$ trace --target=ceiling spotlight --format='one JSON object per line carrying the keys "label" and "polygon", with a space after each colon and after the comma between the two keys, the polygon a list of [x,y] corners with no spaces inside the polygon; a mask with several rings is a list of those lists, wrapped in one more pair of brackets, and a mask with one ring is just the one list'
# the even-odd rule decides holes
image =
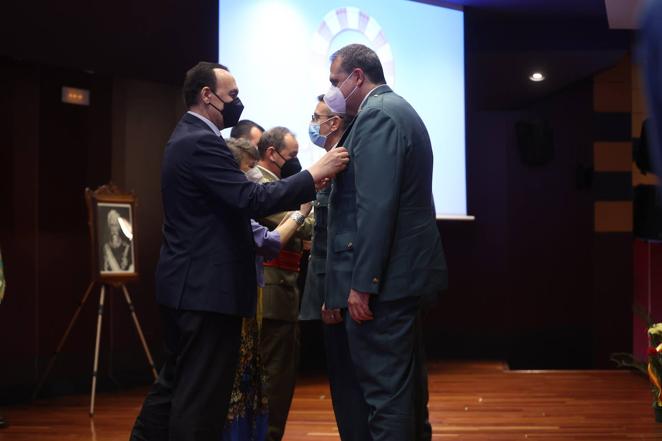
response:
{"label": "ceiling spotlight", "polygon": [[530,80],[534,82],[540,82],[546,79],[542,72],[533,72],[529,77]]}

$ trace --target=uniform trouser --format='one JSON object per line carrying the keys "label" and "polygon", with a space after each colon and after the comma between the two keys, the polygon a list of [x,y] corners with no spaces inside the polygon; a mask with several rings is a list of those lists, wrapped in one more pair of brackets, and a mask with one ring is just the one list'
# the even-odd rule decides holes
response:
{"label": "uniform trouser", "polygon": [[266,380],[264,391],[268,401],[269,415],[269,424],[267,441],[278,441],[282,439],[294,391],[299,361],[300,341],[298,322],[293,322],[263,318],[260,334],[260,353],[265,372]]}
{"label": "uniform trouser", "polygon": [[197,441],[220,440],[226,419],[239,352],[242,318],[209,312],[183,311],[162,307],[167,358],[158,378],[149,391],[131,433],[131,441]]}
{"label": "uniform trouser", "polygon": [[[368,426],[368,409],[355,373],[349,351],[345,323],[341,323],[329,325],[323,324],[324,341],[326,350],[327,368],[331,392],[332,403],[341,441],[371,441]],[[349,316],[345,314],[345,320]]]}
{"label": "uniform trouser", "polygon": [[368,419],[369,430],[372,441],[427,439],[431,439],[430,427],[427,421],[427,374],[424,365],[420,324],[420,300],[412,297],[391,301],[381,302],[373,298],[370,305],[374,316],[373,320],[359,324],[347,317],[345,321],[349,348],[355,372],[369,410]]}

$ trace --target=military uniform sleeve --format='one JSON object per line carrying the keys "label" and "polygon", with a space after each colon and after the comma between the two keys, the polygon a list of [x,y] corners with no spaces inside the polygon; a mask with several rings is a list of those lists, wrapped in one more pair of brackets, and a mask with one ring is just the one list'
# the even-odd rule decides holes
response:
{"label": "military uniform sleeve", "polygon": [[378,295],[381,280],[384,273],[391,247],[399,201],[403,166],[406,150],[406,140],[392,119],[380,109],[365,109],[354,127],[351,161],[354,163],[357,213],[357,230],[354,242],[354,264],[351,287],[356,290]]}
{"label": "military uniform sleeve", "polygon": [[311,212],[305,219],[304,223],[301,227],[297,232],[301,239],[306,240],[311,240],[315,224],[314,212]]}
{"label": "military uniform sleeve", "polygon": [[279,212],[259,219],[259,223],[264,226],[272,230],[276,228],[281,223],[284,218],[289,212]]}
{"label": "military uniform sleeve", "polygon": [[[314,226],[314,218],[311,212],[306,218],[303,225],[295,232],[294,237],[304,240],[308,240],[312,237],[312,233]],[[280,212],[260,219],[259,223],[271,230],[275,229],[281,223],[285,216],[290,215],[291,212]]]}

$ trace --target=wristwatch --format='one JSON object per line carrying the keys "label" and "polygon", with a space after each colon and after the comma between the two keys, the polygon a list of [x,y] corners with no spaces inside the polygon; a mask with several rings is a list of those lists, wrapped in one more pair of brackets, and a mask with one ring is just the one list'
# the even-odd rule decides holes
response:
{"label": "wristwatch", "polygon": [[301,212],[298,211],[294,211],[290,217],[293,221],[294,221],[300,226],[304,225],[305,217]]}

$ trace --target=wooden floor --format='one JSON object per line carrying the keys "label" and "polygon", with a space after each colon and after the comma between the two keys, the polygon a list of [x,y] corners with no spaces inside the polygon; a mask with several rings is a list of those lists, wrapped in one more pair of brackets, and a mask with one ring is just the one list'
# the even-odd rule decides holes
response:
{"label": "wooden floor", "polygon": [[[509,371],[497,363],[465,363],[430,364],[430,410],[434,439],[469,440],[508,440],[533,439],[556,440],[662,440],[662,424],[654,423],[649,387],[645,378],[625,371]],[[88,396],[78,396],[37,402],[33,405],[3,409],[12,426],[0,431],[0,441],[110,441],[127,440],[130,428],[139,409],[145,390],[134,390],[119,394],[101,394],[97,400],[97,412],[93,421],[87,416]],[[297,387],[285,437],[286,441],[313,440],[338,441],[326,379],[303,379]]]}

